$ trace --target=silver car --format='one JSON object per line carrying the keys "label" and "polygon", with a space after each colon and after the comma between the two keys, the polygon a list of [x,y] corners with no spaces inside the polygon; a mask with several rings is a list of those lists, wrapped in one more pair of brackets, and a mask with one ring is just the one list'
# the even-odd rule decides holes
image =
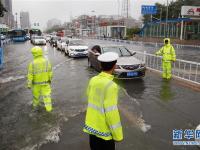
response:
{"label": "silver car", "polygon": [[134,56],[136,53],[137,52],[132,52],[125,47],[123,46],[115,45],[111,46],[105,45],[96,45],[89,48],[88,59],[88,64],[89,66],[94,68],[98,71],[102,71],[101,70],[100,62],[97,59],[98,56],[103,53],[110,52],[115,52],[119,55],[119,59],[117,60],[117,64],[115,69],[114,72],[115,77],[121,79],[127,79],[140,78],[145,76],[146,66],[145,68],[145,63],[141,61],[134,57]]}

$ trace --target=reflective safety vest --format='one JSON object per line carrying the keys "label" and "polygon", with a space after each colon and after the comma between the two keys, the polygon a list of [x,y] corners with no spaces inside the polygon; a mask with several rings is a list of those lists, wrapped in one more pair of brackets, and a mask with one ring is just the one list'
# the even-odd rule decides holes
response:
{"label": "reflective safety vest", "polygon": [[112,139],[116,141],[121,141],[123,138],[122,126],[121,125],[120,117],[117,105],[118,103],[118,88],[117,84],[112,81],[113,80],[113,76],[104,72],[102,72],[97,76],[93,77],[90,81],[87,89],[88,103],[87,111],[86,115],[85,124],[83,131],[89,134],[95,135],[96,136],[105,140],[110,140]]}
{"label": "reflective safety vest", "polygon": [[176,56],[174,48],[170,43],[170,39],[169,38],[165,38],[164,41],[167,40],[168,40],[169,43],[168,44],[163,46],[158,52],[155,53],[158,55],[159,55],[163,56],[162,60],[167,62],[172,61],[176,61]]}
{"label": "reflective safety vest", "polygon": [[52,78],[52,67],[49,61],[41,56],[34,58],[33,62],[30,63],[28,67],[28,87],[31,87],[33,85],[42,85],[49,84],[51,82]]}

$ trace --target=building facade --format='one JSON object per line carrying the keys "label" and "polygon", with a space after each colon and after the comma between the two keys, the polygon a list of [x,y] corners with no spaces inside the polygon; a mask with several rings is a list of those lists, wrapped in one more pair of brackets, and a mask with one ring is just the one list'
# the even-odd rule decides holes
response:
{"label": "building facade", "polygon": [[1,0],[1,2],[6,9],[7,11],[4,16],[5,17],[0,17],[0,24],[2,25],[6,25],[8,29],[9,28],[14,28],[14,23],[15,25],[14,20],[14,15],[12,13],[12,0]]}
{"label": "building facade", "polygon": [[29,29],[30,27],[30,21],[29,12],[22,12],[24,11],[20,12],[20,24],[22,29]]}
{"label": "building facade", "polygon": [[48,20],[47,23],[47,29],[49,29],[55,26],[61,26],[61,21],[55,18],[54,19]]}

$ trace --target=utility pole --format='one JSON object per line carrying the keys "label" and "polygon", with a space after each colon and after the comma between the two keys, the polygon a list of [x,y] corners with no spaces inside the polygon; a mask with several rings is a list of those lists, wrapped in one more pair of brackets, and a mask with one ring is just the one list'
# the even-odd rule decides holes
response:
{"label": "utility pole", "polygon": [[160,14],[160,38],[162,35],[162,23],[161,25],[162,17],[162,9],[161,7]]}
{"label": "utility pole", "polygon": [[168,13],[169,9],[169,4],[168,0],[167,1],[167,5],[166,18],[166,32],[165,30],[166,34],[165,34],[167,38],[169,34],[168,31],[169,33],[168,28],[168,17],[169,13],[168,15],[169,11]]}
{"label": "utility pole", "polygon": [[127,19],[129,16],[129,0],[127,0]]}
{"label": "utility pole", "polygon": [[16,17],[16,29],[18,27],[17,16],[19,14],[15,13]]}

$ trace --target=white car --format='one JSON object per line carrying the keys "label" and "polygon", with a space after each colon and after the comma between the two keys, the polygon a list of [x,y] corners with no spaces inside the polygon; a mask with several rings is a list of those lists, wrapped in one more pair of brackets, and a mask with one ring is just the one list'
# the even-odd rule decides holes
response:
{"label": "white car", "polygon": [[76,39],[72,39],[68,42],[70,43],[66,46],[65,47],[65,53],[70,57],[75,57],[73,58],[78,57],[87,57],[88,53],[88,46],[82,41],[84,40]]}
{"label": "white car", "polygon": [[60,39],[57,43],[57,49],[63,51],[65,50],[65,48],[69,42],[68,38],[66,37],[62,37],[61,40]]}
{"label": "white car", "polygon": [[34,36],[32,40],[32,44],[37,45],[46,45],[46,41],[44,37],[42,36]]}

